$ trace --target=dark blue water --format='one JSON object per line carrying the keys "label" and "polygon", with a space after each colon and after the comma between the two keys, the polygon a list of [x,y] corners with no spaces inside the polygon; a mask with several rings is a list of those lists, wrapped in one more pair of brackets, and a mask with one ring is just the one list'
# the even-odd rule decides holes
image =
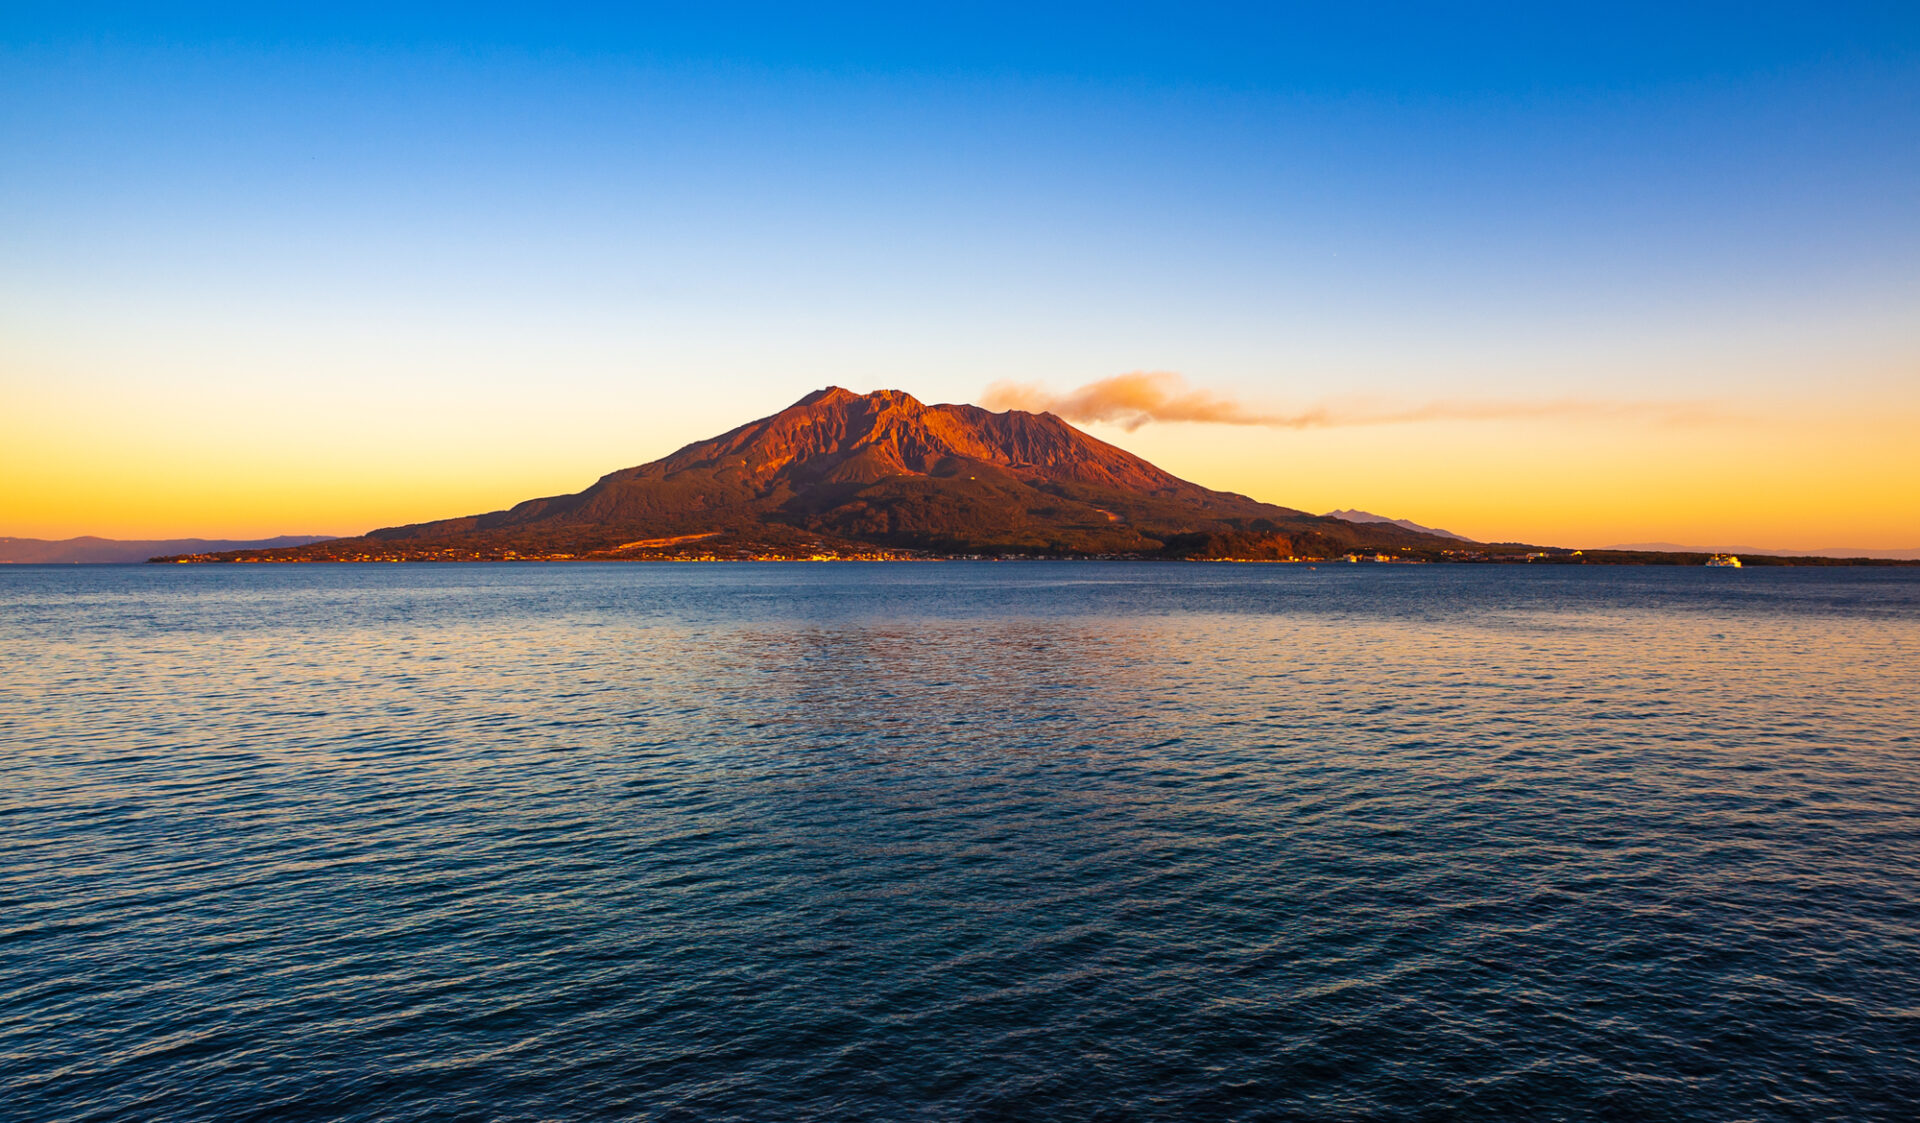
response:
{"label": "dark blue water", "polygon": [[0,1117],[23,1120],[552,1119],[1912,1119],[1920,1092],[1920,571],[941,563],[934,565],[0,568]]}

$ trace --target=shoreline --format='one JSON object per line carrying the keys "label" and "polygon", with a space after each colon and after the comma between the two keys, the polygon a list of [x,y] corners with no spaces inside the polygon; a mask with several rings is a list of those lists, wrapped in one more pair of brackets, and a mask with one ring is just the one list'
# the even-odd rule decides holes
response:
{"label": "shoreline", "polygon": [[[1525,554],[1500,554],[1469,557],[1387,556],[1257,558],[1239,557],[1178,557],[1147,555],[1016,554],[823,554],[799,556],[756,555],[752,556],[677,555],[625,556],[524,555],[484,557],[454,557],[434,556],[283,557],[195,555],[154,557],[144,562],[99,564],[170,565],[256,565],[645,564],[869,563],[1002,562],[1117,562],[1301,566],[1515,565],[1709,568],[1710,554],[1676,555],[1615,551],[1548,553],[1536,551]],[[1918,568],[1920,560],[1802,556],[1750,555],[1742,558],[1742,568]]]}

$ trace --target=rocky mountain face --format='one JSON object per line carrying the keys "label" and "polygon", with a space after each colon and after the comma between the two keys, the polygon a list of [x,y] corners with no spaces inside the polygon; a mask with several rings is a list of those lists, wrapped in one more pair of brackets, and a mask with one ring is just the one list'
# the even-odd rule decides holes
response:
{"label": "rocky mountain face", "polygon": [[217,555],[224,560],[415,560],[524,557],[795,556],[881,552],[1238,557],[1328,556],[1355,550],[1436,549],[1453,541],[1391,525],[1364,525],[1313,515],[1194,485],[1045,413],[991,412],[972,405],[925,405],[899,390],[859,395],[835,386],[809,395],[786,409],[647,464],[613,472],[577,494],[529,500],[504,511],[373,531],[366,536],[286,549]]}

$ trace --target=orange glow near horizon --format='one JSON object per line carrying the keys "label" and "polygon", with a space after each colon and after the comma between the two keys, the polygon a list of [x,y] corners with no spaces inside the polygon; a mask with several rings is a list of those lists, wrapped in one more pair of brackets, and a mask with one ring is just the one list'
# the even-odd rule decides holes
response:
{"label": "orange glow near horizon", "polygon": [[1134,433],[1094,431],[1172,469],[1217,487],[1316,512],[1352,507],[1445,529],[1478,539],[1587,547],[1659,541],[1688,545],[1738,544],[1784,550],[1843,548],[1895,550],[1920,548],[1920,453],[1909,435],[1920,430],[1920,411],[1887,411],[1867,423],[1826,409],[1776,410],[1736,422],[1667,426],[1609,420],[1455,421],[1295,431],[1207,426],[1147,426]]}
{"label": "orange glow near horizon", "polygon": [[[1868,422],[1837,406],[1775,407],[1741,422],[1665,426],[1618,418],[1455,419],[1311,429],[1183,423],[1084,425],[1088,431],[1198,483],[1313,512],[1356,507],[1486,540],[1581,546],[1650,541],[1795,549],[1912,549],[1920,546],[1920,458],[1910,434],[1920,430],[1920,411],[1885,410]],[[644,462],[752,418],[725,418],[713,403],[683,403],[675,418],[654,414],[646,427],[623,423],[621,410],[585,416],[557,405],[541,410],[436,406],[429,424],[417,407],[375,416],[358,401],[270,411],[277,424],[256,422],[258,402],[234,402],[225,414],[206,403],[124,394],[115,408],[40,401],[0,422],[1,534],[20,537],[255,538],[284,534],[353,535],[378,527],[501,509],[523,499],[577,491],[608,471]]]}

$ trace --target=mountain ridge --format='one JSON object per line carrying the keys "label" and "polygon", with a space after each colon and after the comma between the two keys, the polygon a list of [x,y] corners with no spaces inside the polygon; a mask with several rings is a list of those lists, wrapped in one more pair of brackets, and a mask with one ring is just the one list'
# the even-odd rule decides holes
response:
{"label": "mountain ridge", "polygon": [[702,556],[939,555],[1238,557],[1261,559],[1445,548],[1455,541],[1395,526],[1349,523],[1197,485],[1077,429],[1050,412],[991,411],[969,404],[926,405],[898,389],[862,394],[827,386],[774,413],[643,464],[607,473],[578,493],[529,499],[504,510],[378,529],[357,537],[282,549],[209,553],[173,560],[456,560]]}
{"label": "mountain ridge", "polygon": [[[863,394],[828,386],[768,415],[646,463],[607,473],[579,492],[530,499],[503,510],[378,529],[363,535],[280,548],[201,551],[153,559],[180,562],[615,560],[972,557],[1102,557],[1266,561],[1317,559],[1615,564],[1702,564],[1706,552],[1576,550],[1511,543],[1479,544],[1396,520],[1360,521],[1317,515],[1194,484],[1077,429],[1050,412],[995,411],[968,404],[925,405],[897,389]],[[1749,565],[1902,564],[1855,559],[1755,556]]]}
{"label": "mountain ridge", "polygon": [[1428,527],[1406,519],[1394,518],[1356,509],[1344,509],[1326,512],[1326,517],[1337,518],[1356,523],[1386,523],[1422,533],[1436,535],[1457,540],[1461,542],[1472,543],[1477,541],[1444,529]]}

